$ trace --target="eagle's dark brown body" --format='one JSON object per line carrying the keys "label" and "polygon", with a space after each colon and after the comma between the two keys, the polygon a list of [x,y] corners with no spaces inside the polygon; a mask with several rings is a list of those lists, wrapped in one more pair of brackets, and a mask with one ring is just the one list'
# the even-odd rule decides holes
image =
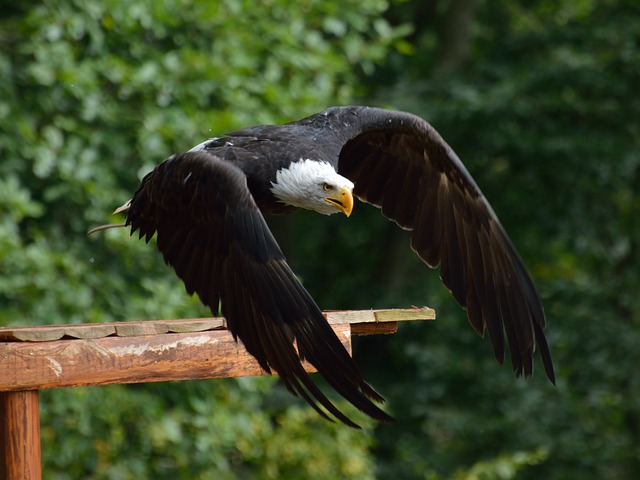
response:
{"label": "eagle's dark brown body", "polygon": [[[339,174],[354,182],[353,194],[361,200],[381,208],[383,215],[411,233],[411,247],[429,267],[441,267],[441,279],[468,314],[470,322],[480,335],[487,331],[497,359],[503,361],[505,333],[515,374],[531,375],[533,368],[533,351],[538,346],[547,375],[554,382],[553,366],[543,331],[545,318],[541,302],[530,277],[489,204],[457,156],[428,123],[411,114],[364,107],[336,107],[287,125],[250,127],[207,141],[187,153],[172,156],[147,175],[129,205],[126,224],[148,240],[155,234],[159,250],[185,284],[189,294],[194,292],[216,313],[220,304],[231,330],[267,371],[275,369],[291,392],[301,395],[325,416],[318,403],[341,421],[354,426],[318,389],[300,364],[300,356],[310,361],[335,390],[368,415],[378,419],[391,418],[372,402],[383,399],[369,386],[324,319],[321,311],[293,274],[261,214],[284,213],[296,209],[274,197],[273,186],[279,172],[304,159],[330,163]],[[300,355],[293,349],[295,339]]]}

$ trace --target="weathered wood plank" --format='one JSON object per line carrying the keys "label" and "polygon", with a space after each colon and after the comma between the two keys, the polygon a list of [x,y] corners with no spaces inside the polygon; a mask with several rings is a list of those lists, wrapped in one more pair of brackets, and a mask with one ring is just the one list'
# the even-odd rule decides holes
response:
{"label": "weathered wood plank", "polygon": [[39,403],[39,395],[37,391],[18,391],[16,392],[0,392],[0,477],[4,480],[38,480],[42,479]]}
{"label": "weathered wood plank", "polygon": [[408,321],[431,320],[435,320],[435,310],[427,307],[405,309],[396,309],[374,310],[375,320],[377,322],[401,322]]}
{"label": "weathered wood plank", "polygon": [[[265,373],[241,344],[234,341],[230,332],[222,329],[201,332],[173,333],[128,337],[109,337],[94,339],[65,339],[46,342],[0,342],[0,391],[15,391],[95,385],[117,384],[261,375]],[[346,349],[351,353],[351,335],[350,324],[332,326]],[[315,371],[311,365],[305,364],[306,371]]]}
{"label": "weathered wood plank", "polygon": [[58,340],[66,337],[87,339],[100,338],[113,335],[120,336],[129,336],[148,335],[172,332],[180,333],[213,330],[225,328],[225,318],[200,318],[198,319],[159,320],[154,320],[92,324],[77,324],[19,327],[10,327],[0,328],[0,341],[26,341],[33,342]]}
{"label": "weathered wood plank", "polygon": [[425,320],[435,320],[435,311],[427,307],[422,308],[402,309],[368,310],[369,311],[348,311],[326,312],[325,315],[330,323],[350,323],[352,327],[352,335],[389,334],[396,333],[398,326],[398,322]]}
{"label": "weathered wood plank", "polygon": [[[81,324],[0,328],[0,341],[26,341],[31,342],[56,340],[69,337],[73,338],[92,339],[110,336],[134,336],[162,334],[172,332],[180,333],[205,331],[225,328],[225,318],[202,318],[200,319],[156,320],[105,323],[99,324]],[[392,322],[435,319],[435,312],[429,308],[351,311],[327,311],[325,315],[330,324],[348,324],[357,325],[352,330],[353,334],[393,333],[398,327]]]}
{"label": "weathered wood plank", "polygon": [[[0,391],[12,391],[120,383],[130,383],[259,375],[264,374],[255,360],[224,328],[224,318],[207,318],[113,323],[0,329],[0,337],[10,341],[0,341]],[[351,334],[393,333],[399,321],[436,318],[432,309],[410,309],[406,310],[379,310],[326,312],[326,316],[346,348],[351,352]],[[306,365],[307,371],[314,371],[310,365]]]}
{"label": "weathered wood plank", "polygon": [[[10,480],[38,480],[42,478],[38,390],[52,388],[244,376],[265,374],[253,357],[225,329],[225,320],[220,318],[206,318],[95,324],[7,328],[0,328],[0,478]],[[352,334],[391,333],[396,331],[398,321],[436,319],[432,309],[409,309],[329,312],[325,315],[350,355]],[[305,369],[310,372],[316,371],[306,362]]]}

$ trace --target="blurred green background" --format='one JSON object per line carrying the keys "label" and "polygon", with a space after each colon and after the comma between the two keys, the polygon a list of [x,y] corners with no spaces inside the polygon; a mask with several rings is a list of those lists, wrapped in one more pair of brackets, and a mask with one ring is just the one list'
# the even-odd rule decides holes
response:
{"label": "blurred green background", "polygon": [[355,415],[367,428],[357,431],[321,420],[303,401],[291,397],[274,377],[42,391],[41,397],[44,470],[46,479],[194,479],[273,478],[532,479],[636,479],[640,467],[640,5],[636,0],[364,0],[251,0],[196,1],[59,0],[22,2],[1,1],[0,6],[0,325],[30,325],[209,316],[152,248],[117,230],[87,239],[89,227],[119,219],[109,214],[133,193],[142,175],[171,153],[183,151],[212,135],[248,125],[290,121],[338,104],[365,104],[412,111],[431,122],[463,159],[497,212],[537,282],[548,316],[548,336],[558,373],[558,386],[552,387],[539,369],[533,379],[515,380],[509,367],[495,363],[487,340],[479,339],[438,279],[408,249],[408,237],[369,206],[359,203],[350,219],[301,212],[270,221],[294,269],[323,309],[430,306],[437,309],[438,321],[403,325],[396,335],[355,339],[355,358],[367,377],[385,396],[398,423],[381,426]]}

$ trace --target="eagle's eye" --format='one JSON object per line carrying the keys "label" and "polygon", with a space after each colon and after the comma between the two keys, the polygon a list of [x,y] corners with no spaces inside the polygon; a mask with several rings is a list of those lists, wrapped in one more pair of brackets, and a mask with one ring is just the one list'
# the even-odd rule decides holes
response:
{"label": "eagle's eye", "polygon": [[329,192],[329,191],[333,190],[333,186],[327,183],[323,183],[322,187],[325,192]]}

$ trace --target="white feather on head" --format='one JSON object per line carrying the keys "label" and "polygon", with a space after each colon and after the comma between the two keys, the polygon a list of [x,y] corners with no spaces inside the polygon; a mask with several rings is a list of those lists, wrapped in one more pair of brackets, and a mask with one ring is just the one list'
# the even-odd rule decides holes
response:
{"label": "white feather on head", "polygon": [[324,188],[325,184],[332,186],[338,191],[345,187],[352,191],[355,185],[348,179],[338,174],[332,165],[327,162],[301,158],[298,162],[292,163],[289,167],[279,170],[276,174],[276,181],[271,183],[271,192],[283,203],[297,207],[312,210],[322,214],[329,215],[341,211],[325,200],[327,193]]}

